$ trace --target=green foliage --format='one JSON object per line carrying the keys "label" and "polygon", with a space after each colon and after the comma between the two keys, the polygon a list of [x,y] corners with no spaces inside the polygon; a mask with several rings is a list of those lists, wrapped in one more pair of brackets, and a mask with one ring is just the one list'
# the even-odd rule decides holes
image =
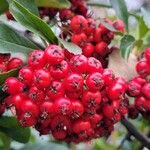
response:
{"label": "green foliage", "polygon": [[126,59],[127,60],[132,49],[135,41],[135,38],[133,36],[129,35],[124,35],[122,39],[121,40],[120,48],[122,57]]}
{"label": "green foliage", "polygon": [[55,35],[49,26],[41,19],[32,13],[26,8],[15,0],[13,0],[10,5],[10,10],[14,17],[18,22],[24,26],[30,31],[41,37],[43,39],[47,41],[48,42],[53,43],[57,43],[58,41],[57,37]]}
{"label": "green foliage", "polygon": [[17,32],[9,26],[5,24],[1,23],[0,26],[0,53],[9,53],[18,52],[26,54],[30,53],[33,49],[40,49],[37,46],[26,38],[22,36]]}
{"label": "green foliage", "polygon": [[27,143],[29,141],[30,135],[30,129],[28,128],[24,128],[19,125],[16,119],[17,118],[12,117],[8,117],[4,116],[6,117],[0,117],[0,131],[4,132],[7,135],[14,140],[22,143]]}
{"label": "green foliage", "polygon": [[45,7],[62,8],[69,8],[71,5],[69,1],[67,0],[35,0],[35,1],[38,6]]}
{"label": "green foliage", "polygon": [[112,6],[115,10],[116,11],[116,15],[122,20],[123,20],[126,26],[126,30],[128,33],[128,21],[129,15],[127,9],[127,7],[124,0],[110,0],[110,2]]}
{"label": "green foliage", "polygon": [[66,41],[59,38],[59,42],[63,45],[63,47],[69,51],[70,52],[74,54],[81,54],[82,52],[81,48],[78,46],[72,43],[68,42],[66,42]]}
{"label": "green foliage", "polygon": [[0,133],[0,150],[9,150],[10,148],[11,140],[5,133],[1,132]]}
{"label": "green foliage", "polygon": [[5,0],[0,0],[0,14],[5,13],[3,12],[7,11],[9,6],[8,7],[8,2]]}

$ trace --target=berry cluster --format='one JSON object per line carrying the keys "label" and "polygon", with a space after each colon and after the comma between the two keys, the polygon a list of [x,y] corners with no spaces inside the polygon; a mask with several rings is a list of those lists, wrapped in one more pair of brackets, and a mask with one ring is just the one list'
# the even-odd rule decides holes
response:
{"label": "berry cluster", "polygon": [[78,143],[83,141],[87,141],[91,139],[109,135],[113,129],[116,122],[120,121],[123,116],[127,113],[128,100],[125,94],[127,87],[126,82],[121,78],[116,78],[111,70],[107,69],[103,69],[101,63],[93,57],[88,58],[83,55],[75,55],[68,61],[62,48],[56,45],[49,45],[45,51],[39,50],[34,50],[29,56],[28,61],[28,65],[21,69],[17,78],[11,77],[6,80],[3,89],[4,91],[11,95],[5,99],[7,107],[15,107],[17,119],[23,127],[33,126],[42,134],[52,134],[55,139],[70,142],[74,142]]}
{"label": "berry cluster", "polygon": [[128,88],[127,93],[130,97],[134,97],[135,99],[134,104],[132,104],[129,108],[129,117],[133,119],[137,118],[139,113],[141,113],[145,118],[150,120],[149,116],[150,112],[150,85],[149,81],[150,69],[150,48],[146,50],[145,49],[144,57],[137,63],[136,68],[138,74],[139,74],[138,76],[133,78],[128,84]]}
{"label": "berry cluster", "polygon": [[[96,22],[94,19],[90,18],[85,18],[84,16],[78,15],[74,17],[73,17],[70,24],[71,32],[73,32],[70,38],[72,42],[76,44],[82,48],[83,55],[84,55],[87,57],[94,57],[101,61],[103,67],[107,67],[108,55],[112,52],[113,48],[109,48],[109,45],[114,37],[114,33],[108,29],[103,25],[100,23],[97,28],[96,23]],[[124,32],[124,24],[121,20],[117,20],[113,22],[107,19],[104,21],[113,26],[118,30],[122,32]]]}
{"label": "berry cluster", "polygon": [[49,17],[50,19],[55,17],[57,13],[59,13],[59,17],[62,22],[65,22],[69,20],[74,16],[79,14],[85,16],[86,18],[88,11],[87,5],[85,0],[70,0],[71,4],[71,7],[67,9],[63,9],[59,10],[58,9],[50,8],[40,7],[39,9],[40,15],[42,18],[45,17]]}
{"label": "berry cluster", "polygon": [[17,58],[10,58],[10,54],[0,54],[0,73],[3,73],[14,69],[21,68],[19,67],[23,66],[23,61],[21,59]]}

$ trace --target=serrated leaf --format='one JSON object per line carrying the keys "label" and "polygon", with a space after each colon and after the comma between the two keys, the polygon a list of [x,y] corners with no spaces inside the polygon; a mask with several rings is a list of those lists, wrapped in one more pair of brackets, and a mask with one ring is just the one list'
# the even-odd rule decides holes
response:
{"label": "serrated leaf", "polygon": [[18,75],[18,69],[14,69],[16,70],[12,70],[4,73],[0,73],[0,85],[2,85],[8,77],[13,77],[14,75],[14,77]]}
{"label": "serrated leaf", "polygon": [[79,54],[83,53],[82,52],[82,49],[78,46],[73,43],[69,42],[67,42],[59,38],[59,42],[63,45],[63,47],[69,51],[70,52],[76,55]]}
{"label": "serrated leaf", "polygon": [[71,5],[69,1],[67,0],[35,0],[36,4],[41,7],[47,7],[58,8],[62,8],[60,9],[65,8],[69,8]]}
{"label": "serrated leaf", "polygon": [[1,14],[8,10],[9,6],[7,1],[5,0],[0,0],[0,14]]}
{"label": "serrated leaf", "polygon": [[4,132],[6,134],[14,140],[15,140],[22,143],[27,143],[29,141],[30,135],[30,129],[28,128],[24,128],[19,125],[16,119],[17,118],[12,117],[8,117],[6,116],[4,117],[0,117],[0,131]]}
{"label": "serrated leaf", "polygon": [[126,59],[127,60],[131,51],[131,50],[133,47],[135,40],[135,38],[133,36],[129,35],[124,35],[124,36],[121,40],[120,48],[122,57]]}
{"label": "serrated leaf", "polygon": [[45,150],[68,150],[70,149],[65,146],[60,144],[51,143],[43,144],[37,143],[35,144],[29,144],[27,145],[23,148],[20,150],[42,150],[40,149]]}
{"label": "serrated leaf", "polygon": [[41,37],[43,39],[47,41],[48,42],[53,43],[57,43],[58,41],[57,37],[55,35],[49,26],[41,19],[32,13],[26,8],[24,7],[19,3],[15,0],[13,0],[11,4],[10,5],[10,10],[14,17],[18,22],[24,26],[30,31]]}
{"label": "serrated leaf", "polygon": [[141,7],[141,12],[145,23],[150,29],[150,18],[149,20],[150,12],[150,4],[146,4]]}
{"label": "serrated leaf", "polygon": [[30,53],[33,49],[39,49],[34,43],[30,41],[26,38],[22,36],[12,28],[9,26],[3,23],[1,23],[0,26],[0,53],[5,53],[18,52],[26,54]]}
{"label": "serrated leaf", "polygon": [[112,6],[115,10],[117,16],[122,20],[123,20],[123,23],[124,21],[126,28],[127,33],[128,31],[128,22],[129,14],[128,13],[126,4],[124,0],[110,0],[110,2]]}

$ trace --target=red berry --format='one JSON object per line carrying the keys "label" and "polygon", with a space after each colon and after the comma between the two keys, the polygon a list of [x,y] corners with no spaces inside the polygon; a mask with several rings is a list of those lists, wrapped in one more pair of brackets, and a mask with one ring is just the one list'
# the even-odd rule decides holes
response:
{"label": "red berry", "polygon": [[57,64],[61,62],[64,58],[64,50],[60,47],[56,45],[50,45],[46,48],[45,53],[45,59],[51,64]]}
{"label": "red berry", "polygon": [[76,15],[76,16],[72,18],[70,25],[70,26],[73,31],[73,32],[78,33],[84,31],[87,27],[87,21],[84,17],[80,15]]}
{"label": "red berry", "polygon": [[138,62],[136,66],[136,69],[137,73],[143,77],[147,77],[145,76],[149,75],[150,71],[150,65],[147,64],[149,63],[145,60],[142,60]]}
{"label": "red berry", "polygon": [[51,99],[49,100],[54,100],[59,98],[63,96],[64,94],[64,88],[63,83],[62,83],[58,81],[52,81],[51,85],[48,87],[46,95]]}
{"label": "red berry", "polygon": [[54,111],[56,114],[63,115],[69,115],[71,110],[71,101],[69,99],[61,97],[62,98],[57,99],[54,104]]}
{"label": "red berry", "polygon": [[150,48],[149,48],[145,50],[144,54],[147,61],[150,62]]}
{"label": "red berry", "polygon": [[82,116],[82,115],[84,112],[84,108],[82,104],[79,100],[73,100],[70,102],[72,102],[70,115],[72,119],[77,119]]}
{"label": "red berry", "polygon": [[73,34],[72,38],[71,36],[71,40],[74,44],[78,44],[77,45],[82,47],[83,46],[84,46],[87,41],[87,37],[85,33],[81,33],[77,34]]}
{"label": "red berry", "polygon": [[39,69],[45,66],[46,62],[44,56],[44,51],[40,50],[33,50],[35,51],[31,52],[28,58],[28,64],[31,68],[35,69]]}
{"label": "red berry", "polygon": [[51,81],[51,76],[49,72],[43,69],[38,69],[40,70],[36,70],[34,74],[34,79],[33,77],[34,81],[33,81],[36,86],[41,89],[46,88],[50,85]]}
{"label": "red berry", "polygon": [[125,32],[125,25],[123,21],[118,19],[119,20],[116,20],[113,24],[114,28],[119,31],[121,32]]}
{"label": "red berry", "polygon": [[136,119],[138,117],[139,113],[139,112],[135,106],[136,105],[130,105],[128,109],[129,110],[128,113],[128,117],[132,119]]}
{"label": "red berry", "polygon": [[44,102],[40,107],[40,119],[45,120],[51,119],[52,116],[53,118],[54,112],[54,104],[51,102]]}
{"label": "red berry", "polygon": [[33,78],[33,72],[29,67],[26,67],[22,68],[19,72],[19,80],[26,85],[30,86]]}
{"label": "red berry", "polygon": [[142,92],[146,98],[150,99],[150,83],[146,83],[142,88]]}
{"label": "red berry", "polygon": [[128,83],[128,90],[127,91],[129,96],[134,96],[132,97],[139,96],[141,93],[141,85],[133,81],[132,81]]}
{"label": "red berry", "polygon": [[72,71],[72,72],[81,73],[85,73],[87,68],[87,58],[83,55],[75,55],[77,56],[73,56],[70,61],[70,67]]}
{"label": "red berry", "polygon": [[95,48],[93,44],[89,43],[87,43],[82,49],[83,55],[86,55],[84,56],[89,57],[93,55],[94,51]]}
{"label": "red berry", "polygon": [[88,58],[87,69],[88,74],[89,73],[98,72],[102,73],[103,71],[101,62],[94,58],[94,57],[90,57]]}
{"label": "red berry", "polygon": [[96,45],[95,50],[99,55],[103,57],[106,56],[106,55],[108,51],[108,44],[104,42],[100,42]]}
{"label": "red berry", "polygon": [[42,101],[43,103],[45,99],[45,93],[41,90],[39,90],[36,86],[32,86],[29,90],[29,93],[28,93],[30,100],[34,103],[38,105],[41,105]]}
{"label": "red berry", "polygon": [[144,110],[145,112],[145,106],[143,105],[147,102],[145,98],[143,97],[139,97],[135,99],[135,105],[137,109],[143,112]]}
{"label": "red berry", "polygon": [[74,14],[73,13],[70,9],[62,9],[61,11],[60,9],[59,16],[61,20],[62,21],[66,21],[71,19],[72,18]]}
{"label": "red berry", "polygon": [[102,41],[102,29],[101,28],[97,28],[95,31],[94,36],[94,41],[97,43]]}
{"label": "red berry", "polygon": [[87,86],[90,91],[94,91],[101,90],[102,89],[104,85],[104,81],[102,77],[102,74],[98,72],[97,72],[90,74],[87,76],[86,83]]}
{"label": "red berry", "polygon": [[7,66],[7,70],[10,70],[20,68],[22,65],[23,67],[23,61],[21,59],[17,58],[13,58],[8,62]]}
{"label": "red berry", "polygon": [[88,18],[87,21],[87,28],[85,30],[86,33],[89,34],[94,33],[96,26],[95,20],[91,18]]}
{"label": "red berry", "polygon": [[69,66],[67,62],[67,61],[64,60],[62,61],[61,62],[50,67],[50,72],[53,78],[57,79],[61,79],[65,77],[68,73],[69,71]]}
{"label": "red berry", "polygon": [[5,63],[7,63],[9,60],[11,55],[6,53],[7,54],[4,54],[0,53],[0,64]]}
{"label": "red berry", "polygon": [[103,112],[104,116],[110,119],[112,119],[115,113],[114,112],[114,107],[111,105],[105,105],[103,108]]}
{"label": "red berry", "polygon": [[95,92],[91,92],[87,91],[89,92],[84,92],[83,95],[82,101],[85,107],[89,108],[90,110],[92,108],[97,109],[98,108],[100,103],[101,103],[101,93],[99,91]]}
{"label": "red berry", "polygon": [[8,78],[5,82],[3,89],[4,91],[12,95],[14,95],[20,93],[24,90],[24,85],[18,80],[14,77],[9,77],[11,78]]}
{"label": "red berry", "polygon": [[83,79],[81,75],[73,73],[69,75],[68,75],[65,80],[65,89],[68,91],[73,91],[71,92],[78,91],[79,91],[83,89],[83,83],[84,85],[83,80]]}

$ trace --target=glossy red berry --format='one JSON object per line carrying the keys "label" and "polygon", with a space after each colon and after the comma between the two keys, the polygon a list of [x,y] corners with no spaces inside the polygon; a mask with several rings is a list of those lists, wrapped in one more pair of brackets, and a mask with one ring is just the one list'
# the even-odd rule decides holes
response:
{"label": "glossy red berry", "polygon": [[50,45],[46,48],[45,53],[45,59],[51,64],[57,64],[61,62],[64,58],[65,57],[64,54],[64,50],[60,47],[56,45]]}
{"label": "glossy red berry", "polygon": [[69,20],[74,16],[73,12],[69,9],[62,9],[64,10],[60,10],[59,15],[59,16],[61,20],[61,21],[65,21]]}
{"label": "glossy red berry", "polygon": [[89,57],[88,59],[87,66],[87,72],[89,73],[98,72],[102,73],[103,71],[102,65],[100,61],[99,61],[93,57]]}
{"label": "glossy red berry", "polygon": [[49,72],[43,69],[40,69],[35,71],[33,79],[35,81],[33,81],[36,86],[41,89],[46,88],[50,85],[51,81],[51,76]]}
{"label": "glossy red berry", "polygon": [[149,48],[145,50],[144,54],[147,61],[150,62],[150,48]]}
{"label": "glossy red berry", "polygon": [[28,64],[31,68],[36,69],[38,69],[44,67],[46,63],[44,56],[44,51],[40,50],[33,50],[35,51],[31,52],[28,58]]}
{"label": "glossy red berry", "polygon": [[87,76],[86,83],[87,86],[90,91],[94,91],[101,90],[102,89],[104,85],[104,81],[102,77],[102,74],[98,72],[97,72],[90,74]]}
{"label": "glossy red berry", "polygon": [[75,55],[77,56],[73,56],[71,59],[69,65],[70,63],[70,67],[72,71],[72,72],[81,73],[86,73],[87,65],[87,58],[83,55]]}
{"label": "glossy red berry", "polygon": [[7,53],[6,54],[0,53],[0,64],[5,63],[7,63],[9,60],[11,55]]}
{"label": "glossy red berry", "polygon": [[97,109],[98,108],[100,104],[102,99],[101,98],[101,93],[99,91],[95,92],[93,92],[87,91],[89,92],[84,92],[83,95],[82,101],[85,107],[89,108],[87,109],[93,109],[91,108]]}
{"label": "glossy red berry", "polygon": [[114,115],[115,114],[113,105],[105,105],[103,108],[103,112],[104,116],[110,119],[112,119]]}
{"label": "glossy red berry", "polygon": [[78,33],[80,34],[75,34],[71,37],[71,41],[75,44],[79,46],[84,46],[87,41],[87,37],[85,33]]}
{"label": "glossy red berry", "polygon": [[71,106],[71,110],[70,115],[72,119],[77,119],[82,116],[82,115],[84,112],[84,107],[82,103],[78,100],[71,100],[71,104],[72,102]]}
{"label": "glossy red berry", "polygon": [[28,97],[29,95],[30,100],[34,103],[38,105],[39,105],[43,104],[41,103],[44,102],[45,98],[45,94],[44,91],[40,90],[35,86],[32,86],[29,90]]}
{"label": "glossy red berry", "polygon": [[52,81],[51,85],[48,87],[46,95],[51,99],[49,100],[54,100],[59,98],[63,96],[64,94],[64,86],[62,82],[56,81]]}
{"label": "glossy red berry", "polygon": [[107,52],[108,54],[108,44],[102,41],[103,42],[100,42],[96,45],[95,50],[99,55],[103,57],[106,56]]}
{"label": "glossy red berry", "polygon": [[8,78],[5,82],[3,89],[4,91],[12,95],[20,93],[24,90],[24,85],[18,80],[14,77],[9,77],[11,78]]}
{"label": "glossy red berry", "polygon": [[23,61],[21,59],[17,58],[13,58],[8,62],[7,66],[7,70],[10,70],[20,68],[22,65],[23,67]]}
{"label": "glossy red berry", "polygon": [[113,24],[114,28],[119,31],[121,32],[125,32],[125,25],[123,21],[118,19],[119,20],[115,20],[115,22]]}
{"label": "glossy red berry", "polygon": [[83,56],[84,55],[87,57],[91,57],[93,55],[95,48],[93,44],[89,43],[87,43],[82,49]]}
{"label": "glossy red berry", "polygon": [[19,75],[19,80],[26,85],[30,86],[31,83],[33,78],[33,70],[32,69],[28,67],[26,67],[22,68],[19,72],[19,74],[18,77]]}
{"label": "glossy red berry", "polygon": [[0,64],[0,73],[2,73],[7,72],[7,68],[6,64]]}
{"label": "glossy red berry", "polygon": [[65,80],[65,89],[68,91],[74,92],[75,91],[79,91],[83,89],[83,84],[84,84],[82,76],[78,74],[73,73],[69,75],[68,75]]}
{"label": "glossy red berry", "polygon": [[148,83],[144,84],[144,86],[142,88],[142,92],[147,99],[150,99],[150,83]]}
{"label": "glossy red berry", "polygon": [[70,26],[73,32],[78,33],[83,32],[87,27],[87,21],[83,16],[79,15],[78,15],[74,17],[73,17],[71,21]]}
{"label": "glossy red berry", "polygon": [[97,43],[102,41],[102,29],[101,28],[97,28],[96,30],[95,28],[94,37],[94,41]]}
{"label": "glossy red berry", "polygon": [[94,33],[96,26],[95,20],[91,18],[88,18],[87,21],[87,28],[85,30],[86,33],[89,34]]}
{"label": "glossy red berry", "polygon": [[62,97],[58,99],[57,99],[54,104],[54,111],[56,114],[63,115],[69,115],[71,111],[71,102],[68,98],[64,98]]}

